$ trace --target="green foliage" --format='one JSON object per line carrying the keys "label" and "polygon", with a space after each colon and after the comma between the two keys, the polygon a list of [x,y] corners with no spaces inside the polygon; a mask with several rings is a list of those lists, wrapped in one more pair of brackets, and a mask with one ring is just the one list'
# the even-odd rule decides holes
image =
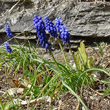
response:
{"label": "green foliage", "polygon": [[0,106],[1,110],[5,110],[4,107],[4,106],[1,101],[0,99]]}
{"label": "green foliage", "polygon": [[[13,69],[16,77],[18,72],[22,72],[25,79],[27,76],[29,79],[29,85],[30,83],[31,87],[26,87],[24,90],[24,94],[19,96],[20,98],[24,98],[26,96],[30,96],[30,100],[36,98],[43,96],[47,96],[56,97],[57,99],[58,94],[60,94],[65,92],[68,90],[70,90],[71,91],[73,95],[75,95],[85,108],[86,109],[87,108],[82,99],[77,95],[77,91],[81,92],[80,91],[82,87],[87,87],[93,85],[94,85],[94,79],[92,73],[92,71],[101,71],[108,75],[109,77],[109,74],[104,70],[96,68],[94,68],[93,61],[94,63],[94,58],[92,57],[89,58],[87,55],[84,43],[81,42],[77,52],[78,53],[74,54],[72,52],[74,63],[75,61],[76,67],[74,67],[67,62],[66,56],[63,49],[60,43],[60,47],[63,53],[65,61],[65,64],[57,61],[54,56],[52,52],[50,50],[50,53],[53,59],[53,61],[48,61],[42,57],[38,55],[36,49],[29,44],[28,47],[18,46],[12,46],[13,51],[11,52],[13,53],[9,54],[6,53],[4,48],[2,47],[0,47],[2,51],[0,53],[0,64],[1,68],[3,66],[6,68],[7,76],[12,68]],[[14,104],[12,98],[9,96],[11,100],[10,102],[11,104],[6,103],[9,105],[13,105],[9,107],[14,107]],[[3,106],[1,102],[0,103],[1,108],[4,108],[4,104]],[[23,77],[22,80],[23,81],[24,81]]]}
{"label": "green foliage", "polygon": [[104,87],[106,88],[107,86],[107,88],[104,92],[104,97],[108,96],[109,94],[110,96],[110,77],[108,80],[108,78],[104,80],[99,81],[102,82]]}
{"label": "green foliage", "polygon": [[110,88],[106,90],[105,89],[104,96],[105,97],[110,94]]}
{"label": "green foliage", "polygon": [[99,44],[96,42],[94,42],[94,45],[95,43],[98,48],[99,54],[100,52],[100,54],[102,58],[104,54],[103,49],[104,48],[106,44],[103,42],[99,43]]}
{"label": "green foliage", "polygon": [[89,58],[88,57],[86,51],[85,46],[83,42],[81,42],[80,45],[81,46],[77,49],[79,50],[76,55],[76,60],[77,64],[76,65],[77,69],[81,71],[85,71],[85,70],[93,67],[94,56],[93,58],[93,56]]}
{"label": "green foliage", "polygon": [[35,62],[31,59],[36,58],[37,58],[37,55],[35,50],[34,49],[34,48],[30,50],[29,48],[31,47],[26,47],[12,46],[13,51],[12,52],[11,54],[7,54],[7,53],[3,51],[6,49],[2,48],[4,49],[1,54],[0,60],[1,64],[0,62],[1,66],[3,66],[1,65],[5,66],[7,75],[12,68],[12,70],[14,69],[15,78],[17,73],[17,72],[21,72],[22,74],[22,71],[25,75],[23,76],[26,76],[26,74],[30,74],[28,73],[33,71],[30,70],[35,70],[33,69],[37,68],[37,64],[38,66],[37,62]]}

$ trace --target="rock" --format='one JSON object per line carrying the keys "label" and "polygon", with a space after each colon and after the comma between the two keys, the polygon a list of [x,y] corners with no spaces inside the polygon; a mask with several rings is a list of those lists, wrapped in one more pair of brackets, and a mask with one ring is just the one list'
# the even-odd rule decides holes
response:
{"label": "rock", "polygon": [[[20,0],[0,0],[0,2],[6,3],[10,3],[17,2]],[[19,1],[23,1],[25,0],[21,0]],[[31,0],[27,0],[25,1],[29,1]]]}
{"label": "rock", "polygon": [[63,20],[65,25],[67,26],[69,31],[71,35],[75,36],[92,37],[110,37],[110,10],[110,4],[108,1],[105,5],[105,6],[100,2],[96,3],[92,2],[82,2],[75,5],[74,1],[70,0],[71,1],[65,0],[33,0],[30,2],[34,2],[34,6],[30,7],[27,6],[31,4],[28,4],[26,5],[25,10],[23,10],[19,12],[17,11],[10,15],[11,16],[6,16],[0,17],[0,33],[3,32],[1,33],[5,32],[4,27],[5,23],[8,23],[10,26],[13,32],[19,32],[23,33],[23,32],[27,31],[35,33],[35,32],[34,28],[32,24],[33,22],[33,18],[34,14],[36,14],[43,17],[45,16],[49,16],[49,17],[54,23],[55,18],[61,16],[62,20]]}
{"label": "rock", "polygon": [[0,0],[0,2],[5,2],[3,3],[8,2],[16,2],[20,0]]}

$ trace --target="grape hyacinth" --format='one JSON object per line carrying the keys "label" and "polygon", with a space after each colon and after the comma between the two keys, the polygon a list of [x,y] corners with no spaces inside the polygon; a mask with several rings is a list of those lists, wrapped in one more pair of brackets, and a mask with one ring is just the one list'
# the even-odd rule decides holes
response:
{"label": "grape hyacinth", "polygon": [[50,36],[57,37],[58,36],[57,31],[55,26],[50,20],[47,15],[46,17],[44,17],[45,22],[46,26],[46,30],[52,35]]}
{"label": "grape hyacinth", "polygon": [[57,32],[60,34],[61,29],[63,25],[63,21],[62,21],[61,17],[57,18],[56,17],[55,21]]}
{"label": "grape hyacinth", "polygon": [[70,37],[69,39],[70,33],[68,31],[66,26],[64,25],[63,25],[60,31],[60,38],[61,38],[63,43],[66,44],[64,43],[69,43],[70,41]]}
{"label": "grape hyacinth", "polygon": [[62,24],[64,23],[63,22],[61,18],[61,17],[57,18],[55,20],[57,30],[59,33],[59,35],[61,39],[64,44],[67,43],[69,43],[70,39],[70,37],[69,39],[70,33],[68,31],[66,26]]}
{"label": "grape hyacinth", "polygon": [[42,27],[42,30],[45,30],[45,25],[43,21],[41,16],[38,17],[37,15],[34,15],[33,24],[36,30],[37,31],[41,29]]}
{"label": "grape hyacinth", "polygon": [[6,23],[5,28],[7,36],[9,36],[11,39],[13,37],[13,33],[12,33],[10,28]]}
{"label": "grape hyacinth", "polygon": [[45,25],[43,21],[41,16],[37,17],[37,15],[35,15],[33,21],[34,28],[35,28],[37,33],[37,37],[38,37],[40,41],[40,44],[42,44],[42,47],[45,47],[47,52],[47,49],[53,50],[51,48],[51,46],[48,41],[48,39],[46,35],[45,28],[46,30]]}
{"label": "grape hyacinth", "polygon": [[8,53],[11,53],[12,51],[11,47],[9,46],[8,42],[4,42],[4,45]]}

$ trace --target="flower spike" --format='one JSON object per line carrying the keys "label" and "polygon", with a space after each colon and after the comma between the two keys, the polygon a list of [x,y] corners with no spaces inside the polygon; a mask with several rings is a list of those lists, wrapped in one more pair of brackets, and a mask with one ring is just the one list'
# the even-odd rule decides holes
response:
{"label": "flower spike", "polygon": [[35,28],[37,33],[37,37],[39,38],[40,42],[40,43],[42,46],[43,47],[47,48],[46,49],[47,52],[47,49],[53,50],[51,48],[50,42],[49,44],[48,39],[49,38],[47,38],[45,30],[45,28],[46,30],[45,25],[43,21],[41,16],[38,17],[37,15],[34,15],[33,23],[34,27]]}
{"label": "flower spike", "polygon": [[10,28],[6,23],[5,28],[7,36],[9,36],[11,39],[13,37],[13,33],[12,33]]}
{"label": "flower spike", "polygon": [[11,47],[9,46],[8,42],[4,42],[4,45],[8,53],[11,53],[12,51]]}
{"label": "flower spike", "polygon": [[70,39],[69,36],[70,38],[70,33],[68,31],[66,26],[62,24],[64,23],[63,22],[61,18],[61,17],[57,18],[55,20],[57,30],[59,33],[59,35],[61,39],[64,44],[67,43],[71,42],[70,41]]}
{"label": "flower spike", "polygon": [[45,22],[46,26],[46,30],[54,37],[57,37],[58,36],[57,31],[55,26],[50,20],[47,15],[46,17],[44,17]]}

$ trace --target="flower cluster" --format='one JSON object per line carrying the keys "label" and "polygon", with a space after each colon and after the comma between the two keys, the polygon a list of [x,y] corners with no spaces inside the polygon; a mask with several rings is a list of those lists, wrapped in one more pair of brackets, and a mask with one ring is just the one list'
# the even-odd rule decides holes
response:
{"label": "flower cluster", "polygon": [[60,36],[62,40],[63,43],[69,43],[70,39],[70,37],[69,39],[70,34],[67,29],[67,27],[63,25],[60,31]]}
{"label": "flower cluster", "polygon": [[7,36],[9,36],[11,39],[13,37],[13,33],[11,31],[10,27],[7,25],[5,25],[5,28]]}
{"label": "flower cluster", "polygon": [[45,25],[43,21],[41,16],[38,17],[37,15],[34,15],[33,24],[36,30],[37,31],[41,29],[41,30],[45,30]]}
{"label": "flower cluster", "polygon": [[58,36],[57,31],[55,26],[50,20],[47,15],[46,17],[44,17],[45,22],[46,26],[46,30],[54,37],[57,37]]}
{"label": "flower cluster", "polygon": [[57,30],[59,33],[60,37],[64,44],[65,43],[69,43],[70,37],[69,39],[70,33],[68,31],[66,26],[62,24],[64,23],[63,22],[61,18],[59,17],[60,18],[56,18],[55,21]]}
{"label": "flower cluster", "polygon": [[9,46],[8,42],[4,42],[4,45],[8,53],[11,53],[12,51],[11,47]]}
{"label": "flower cluster", "polygon": [[41,46],[46,48],[46,52],[48,48],[49,49],[51,50],[51,46],[48,41],[48,39],[46,35],[45,28],[46,30],[45,26],[44,21],[43,23],[42,17],[39,16],[38,18],[37,15],[35,15],[33,20],[33,24],[35,28],[37,33],[37,37],[39,38],[40,42],[40,43],[43,45]]}
{"label": "flower cluster", "polygon": [[60,34],[61,29],[63,25],[63,21],[62,21],[61,17],[57,18],[56,17],[55,22],[57,30],[58,33]]}
{"label": "flower cluster", "polygon": [[[45,23],[43,21],[41,16],[37,17],[39,16],[35,15],[33,21],[34,29],[35,27],[37,34],[38,39],[39,37],[40,43],[41,45],[46,48],[46,52],[48,48],[49,49],[52,50],[50,43],[49,44],[48,40],[45,30],[47,30],[53,37],[57,37],[58,36],[57,32],[58,32],[60,37],[64,44],[65,43],[69,43],[70,38],[69,40],[69,38],[70,34],[67,29],[65,25],[63,25],[63,22],[61,18],[60,17],[55,19],[55,22],[56,26],[55,26],[46,15],[45,19],[44,17]],[[7,36],[9,36],[11,38],[13,37],[13,33],[12,33],[10,28],[6,23],[5,28]],[[9,42],[5,42],[4,44],[6,49],[8,53],[11,53],[12,50],[8,43]],[[45,26],[46,24],[46,28]]]}

